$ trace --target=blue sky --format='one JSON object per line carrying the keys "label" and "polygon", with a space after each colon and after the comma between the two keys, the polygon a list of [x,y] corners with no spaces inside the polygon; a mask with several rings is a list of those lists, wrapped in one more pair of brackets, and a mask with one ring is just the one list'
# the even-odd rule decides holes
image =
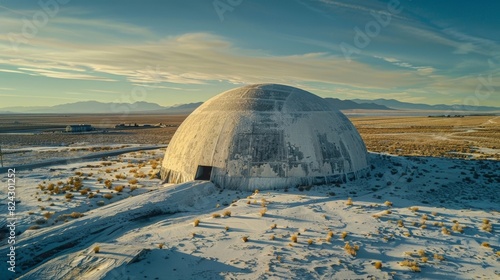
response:
{"label": "blue sky", "polygon": [[500,1],[445,1],[417,0],[369,1],[325,0],[214,0],[131,1],[53,0],[30,1],[0,0],[0,107],[23,106],[43,106],[89,100],[108,102],[125,102],[146,101],[166,105],[203,101],[225,90],[253,83],[280,83],[300,87],[323,97],[376,99],[384,98],[410,102],[500,106],[500,30]]}

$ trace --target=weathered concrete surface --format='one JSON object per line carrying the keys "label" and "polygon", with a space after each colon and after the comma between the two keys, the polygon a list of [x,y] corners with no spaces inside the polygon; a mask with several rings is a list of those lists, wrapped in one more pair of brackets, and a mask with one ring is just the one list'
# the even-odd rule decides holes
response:
{"label": "weathered concrete surface", "polygon": [[163,162],[161,175],[166,182],[178,183],[194,180],[199,165],[212,166],[211,181],[222,187],[237,189],[271,189],[303,185],[322,184],[350,179],[363,175],[368,166],[366,148],[358,132],[349,120],[338,110],[328,105],[322,98],[297,88],[273,84],[247,86],[227,91],[210,99],[191,114],[178,129],[170,143]]}

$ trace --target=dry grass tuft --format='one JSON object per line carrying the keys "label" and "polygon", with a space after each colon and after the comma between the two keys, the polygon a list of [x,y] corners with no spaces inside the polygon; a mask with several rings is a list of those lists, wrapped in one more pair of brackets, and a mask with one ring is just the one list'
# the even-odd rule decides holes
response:
{"label": "dry grass tuft", "polygon": [[112,186],[112,182],[109,180],[105,180],[104,184],[109,190]]}
{"label": "dry grass tuft", "polygon": [[95,246],[93,249],[94,253],[99,253],[100,251],[100,247],[99,246]]}
{"label": "dry grass tuft", "polygon": [[52,212],[47,212],[42,215],[47,219],[50,219],[54,213]]}
{"label": "dry grass tuft", "polygon": [[297,234],[296,236],[295,234],[291,236],[290,239],[293,243],[297,243],[298,241],[298,239]]}
{"label": "dry grass tuft", "polygon": [[350,254],[352,256],[356,256],[358,249],[359,251],[359,247],[358,245],[352,246],[351,246],[349,242],[346,242],[345,246],[344,247],[344,251],[345,249],[346,253]]}
{"label": "dry grass tuft", "polygon": [[452,226],[452,230],[456,232],[463,233],[464,231],[462,226],[457,222]]}
{"label": "dry grass tuft", "polygon": [[346,202],[345,204],[348,206],[352,206],[353,204],[352,199],[353,198],[349,197]]}
{"label": "dry grass tuft", "polygon": [[82,217],[85,215],[79,212],[72,212],[70,215],[71,217],[75,219],[78,218]]}
{"label": "dry grass tuft", "polygon": [[266,214],[267,210],[267,208],[263,208],[259,211],[259,215],[262,217]]}
{"label": "dry grass tuft", "polygon": [[392,207],[393,205],[393,203],[389,201],[385,201],[384,204],[388,207]]}
{"label": "dry grass tuft", "polygon": [[380,261],[376,261],[374,264],[375,268],[377,269],[381,269],[382,267],[382,262]]}
{"label": "dry grass tuft", "polygon": [[195,219],[193,222],[194,227],[197,227],[199,225],[200,221],[199,219]]}
{"label": "dry grass tuft", "polygon": [[215,214],[212,214],[212,218],[220,218],[221,216],[221,215],[217,213],[213,213]]}
{"label": "dry grass tuft", "polygon": [[107,193],[102,196],[107,199],[112,199],[113,197],[113,195],[109,193]]}
{"label": "dry grass tuft", "polygon": [[451,234],[449,230],[445,227],[442,227],[442,230],[441,230],[443,234],[448,235],[450,235]]}
{"label": "dry grass tuft", "polygon": [[445,259],[444,256],[437,254],[436,252],[433,256],[434,259],[437,260],[441,261]]}
{"label": "dry grass tuft", "polygon": [[402,266],[408,267],[414,272],[420,272],[421,270],[418,263],[414,261],[406,260],[403,261],[399,263]]}
{"label": "dry grass tuft", "polygon": [[226,217],[231,217],[231,211],[227,210],[223,212],[223,216]]}
{"label": "dry grass tuft", "polygon": [[492,225],[490,221],[491,220],[485,219],[484,218],[482,225],[481,224],[481,229],[488,232],[492,232]]}
{"label": "dry grass tuft", "polygon": [[248,240],[248,238],[249,237],[246,236],[242,237],[242,241],[245,242],[249,241]]}
{"label": "dry grass tuft", "polygon": [[347,237],[348,233],[344,231],[344,232],[341,233],[341,238],[344,239]]}
{"label": "dry grass tuft", "polygon": [[134,178],[135,179],[130,179],[128,182],[128,183],[134,185],[132,184],[137,184],[138,182],[138,180]]}

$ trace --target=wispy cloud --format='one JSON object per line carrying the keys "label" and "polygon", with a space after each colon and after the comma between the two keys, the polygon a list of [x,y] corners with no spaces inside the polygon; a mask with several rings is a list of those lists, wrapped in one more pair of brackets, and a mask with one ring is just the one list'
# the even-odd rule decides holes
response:
{"label": "wispy cloud", "polygon": [[26,74],[26,72],[19,71],[17,70],[1,69],[0,68],[0,72],[11,73]]}
{"label": "wispy cloud", "polygon": [[[420,76],[398,71],[384,71],[363,63],[357,62],[348,63],[342,58],[322,53],[308,53],[284,56],[272,55],[259,51],[235,47],[228,39],[208,33],[188,33],[178,36],[165,38],[160,40],[137,43],[120,42],[116,44],[71,45],[60,39],[43,40],[37,41],[37,48],[24,48],[22,54],[0,53],[0,63],[13,67],[30,74],[62,79],[82,79],[104,81],[114,81],[108,77],[111,75],[124,77],[132,83],[146,83],[203,84],[213,81],[223,81],[236,84],[266,82],[318,81],[333,84],[343,84],[352,86],[382,88],[412,84],[422,82]],[[39,48],[47,50],[40,52]]]}
{"label": "wispy cloud", "polygon": [[89,89],[88,91],[100,93],[110,93],[115,94],[120,92],[115,91],[105,90],[93,89]]}
{"label": "wispy cloud", "polygon": [[77,73],[68,72],[60,71],[47,70],[42,68],[19,68],[19,69],[24,71],[29,74],[48,77],[52,78],[65,79],[89,80],[102,81],[117,81],[112,79],[92,75]]}
{"label": "wispy cloud", "polygon": [[395,58],[390,57],[386,57],[374,56],[376,58],[381,59],[392,64],[400,67],[412,69],[416,70],[418,74],[428,75],[432,74],[435,70],[436,69],[430,66],[415,66],[407,62],[404,62]]}

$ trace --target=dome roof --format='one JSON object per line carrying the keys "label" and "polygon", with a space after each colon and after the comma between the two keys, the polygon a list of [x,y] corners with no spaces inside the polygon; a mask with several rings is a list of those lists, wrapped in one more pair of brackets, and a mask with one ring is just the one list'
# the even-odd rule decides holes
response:
{"label": "dome roof", "polygon": [[367,153],[364,143],[352,123],[338,110],[332,107],[323,99],[309,92],[289,86],[273,84],[260,84],[241,87],[221,93],[207,101],[189,115],[176,132],[168,146],[162,166],[161,175],[166,182],[179,183],[197,179],[209,180],[222,187],[237,189],[269,189],[337,182],[361,176],[367,171]]}

